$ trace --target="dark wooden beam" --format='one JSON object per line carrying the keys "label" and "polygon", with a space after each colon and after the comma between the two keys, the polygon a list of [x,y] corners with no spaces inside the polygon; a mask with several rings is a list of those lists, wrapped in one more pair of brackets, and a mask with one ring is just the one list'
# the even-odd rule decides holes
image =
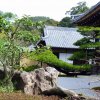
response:
{"label": "dark wooden beam", "polygon": [[77,23],[77,25],[82,26],[98,26],[99,28],[100,24],[100,12],[98,12],[89,18],[83,20]]}

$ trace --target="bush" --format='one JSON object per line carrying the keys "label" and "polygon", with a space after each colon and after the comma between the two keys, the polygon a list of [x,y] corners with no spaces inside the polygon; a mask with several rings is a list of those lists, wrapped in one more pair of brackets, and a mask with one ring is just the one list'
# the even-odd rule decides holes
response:
{"label": "bush", "polygon": [[39,49],[38,49],[30,54],[29,57],[32,59],[45,63],[55,67],[57,67],[65,69],[67,71],[76,71],[85,70],[89,70],[90,68],[90,66],[84,66],[86,65],[83,66],[73,65],[58,59],[52,52],[53,51],[43,48]]}
{"label": "bush", "polygon": [[13,92],[14,91],[14,87],[12,86],[0,86],[0,92],[8,92],[6,93]]}
{"label": "bush", "polygon": [[69,56],[69,60],[76,60],[85,59],[86,55],[85,51],[81,51],[77,52],[73,52],[75,53],[70,57]]}
{"label": "bush", "polygon": [[6,85],[5,80],[1,80],[3,81],[0,81],[0,92],[7,92],[7,93],[15,91],[14,90],[14,88],[13,83],[7,84]]}
{"label": "bush", "polygon": [[34,65],[30,66],[24,67],[22,69],[27,72],[29,72],[34,70],[38,68],[40,66]]}

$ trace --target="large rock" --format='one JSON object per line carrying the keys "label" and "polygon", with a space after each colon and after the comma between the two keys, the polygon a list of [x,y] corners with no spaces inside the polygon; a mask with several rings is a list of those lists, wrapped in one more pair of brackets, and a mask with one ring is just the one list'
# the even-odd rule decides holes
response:
{"label": "large rock", "polygon": [[[32,95],[36,94],[51,95],[57,95],[61,97],[72,97],[71,100],[79,100],[79,96],[73,91],[59,87],[57,85],[57,80],[59,73],[55,68],[49,67],[44,68],[46,69],[42,68],[36,69],[34,71],[30,72],[21,72],[20,74],[18,73],[14,76],[16,76],[14,80],[17,79],[17,83],[20,83],[15,86],[21,87],[19,88],[22,89],[25,93],[26,94]],[[19,77],[20,75],[20,79]]]}
{"label": "large rock", "polygon": [[[66,88],[58,87],[58,86],[49,90],[47,90],[42,93],[46,95],[58,95],[59,97],[63,97],[63,98],[67,97],[67,99],[64,99],[64,100],[81,100],[79,97],[79,95],[73,91],[68,89],[65,89]],[[69,98],[71,98],[69,99]],[[83,99],[82,100],[83,100]]]}
{"label": "large rock", "polygon": [[55,68],[49,67],[44,68],[46,69],[42,68],[33,70],[35,71],[29,72],[22,72],[21,75],[20,75],[25,85],[24,86],[24,92],[27,94],[33,95],[34,94],[40,94],[47,90],[49,90],[56,87],[57,85],[57,81],[56,83],[59,73]]}

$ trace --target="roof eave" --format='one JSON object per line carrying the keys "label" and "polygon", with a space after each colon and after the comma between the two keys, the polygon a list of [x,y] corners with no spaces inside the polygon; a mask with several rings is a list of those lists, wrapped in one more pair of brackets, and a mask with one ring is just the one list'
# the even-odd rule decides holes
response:
{"label": "roof eave", "polygon": [[82,16],[79,17],[74,20],[73,21],[74,24],[76,24],[80,22],[86,18],[90,16],[91,16],[91,14],[95,13],[96,8],[98,10],[100,10],[100,2],[99,2],[89,10],[85,12]]}

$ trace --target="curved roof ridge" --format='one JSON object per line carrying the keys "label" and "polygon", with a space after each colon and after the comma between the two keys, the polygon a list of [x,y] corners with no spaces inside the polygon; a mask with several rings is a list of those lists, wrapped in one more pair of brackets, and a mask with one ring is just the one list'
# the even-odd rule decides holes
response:
{"label": "curved roof ridge", "polygon": [[44,29],[44,37],[41,38],[45,41],[46,45],[48,45],[52,47],[67,48],[78,48],[78,46],[73,45],[73,43],[82,38],[84,37],[78,32],[77,33],[77,28],[70,28],[62,27],[50,26],[46,26]]}
{"label": "curved roof ridge", "polygon": [[78,28],[66,27],[54,26],[45,26],[44,30],[68,30],[66,31],[71,30],[72,31],[73,30],[77,30]]}
{"label": "curved roof ridge", "polygon": [[85,16],[89,13],[91,12],[99,6],[100,8],[100,1],[95,5],[93,6],[88,10],[80,16],[74,19],[73,22],[74,23]]}

